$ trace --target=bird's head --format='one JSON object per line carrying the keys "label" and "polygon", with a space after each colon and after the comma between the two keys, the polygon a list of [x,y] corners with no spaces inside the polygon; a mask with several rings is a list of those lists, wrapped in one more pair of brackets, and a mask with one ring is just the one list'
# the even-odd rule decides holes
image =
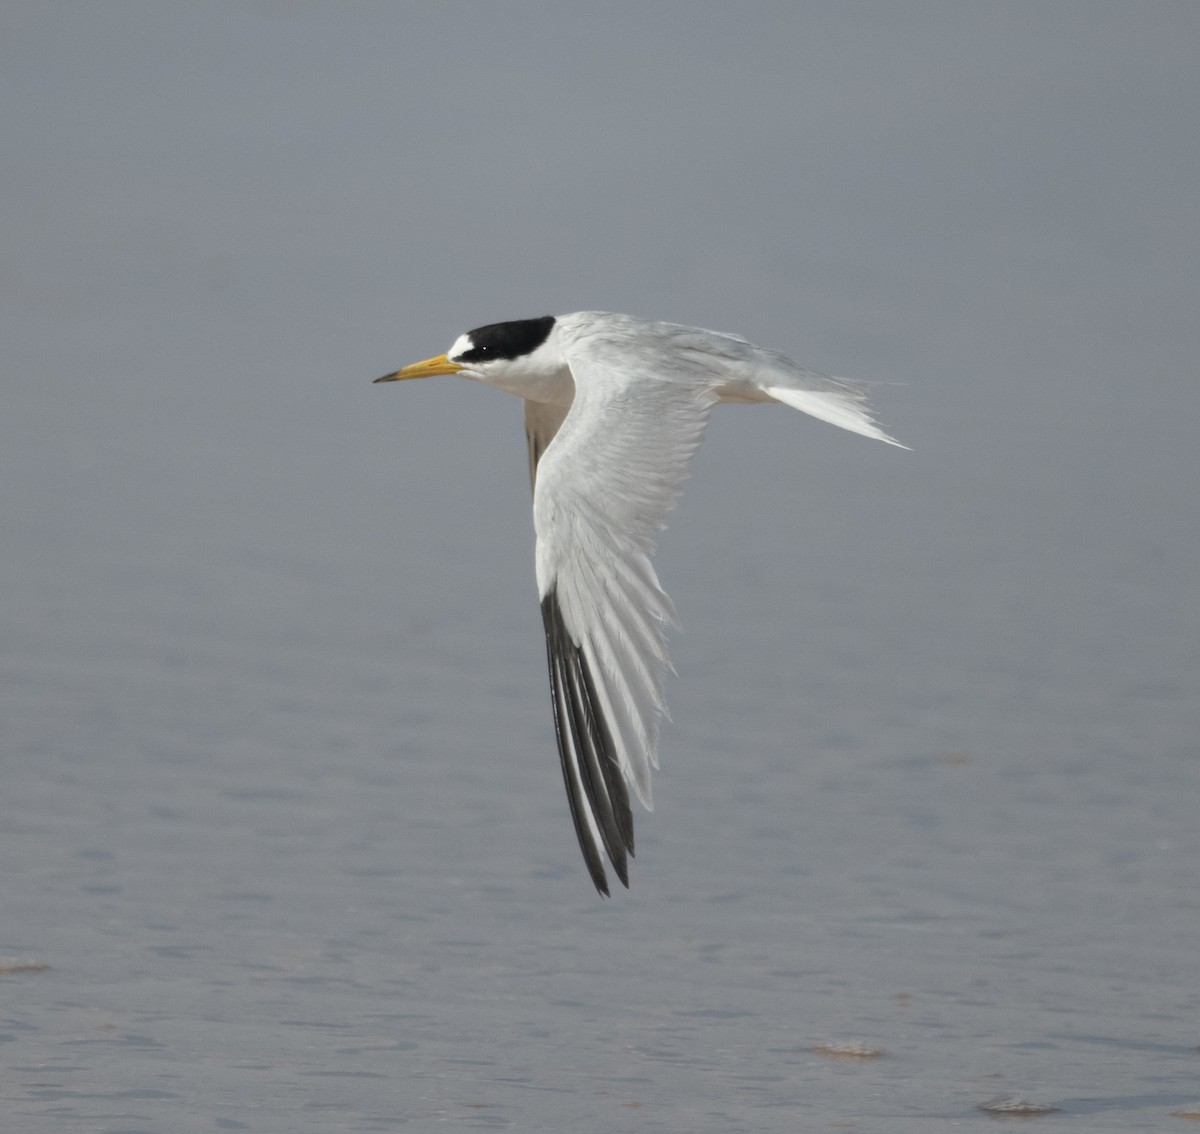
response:
{"label": "bird's head", "polygon": [[497,323],[479,327],[460,336],[446,353],[410,365],[375,380],[385,382],[452,374],[459,374],[525,397],[539,398],[539,388],[548,381],[558,381],[566,365],[554,332],[556,320],[553,315],[536,318]]}

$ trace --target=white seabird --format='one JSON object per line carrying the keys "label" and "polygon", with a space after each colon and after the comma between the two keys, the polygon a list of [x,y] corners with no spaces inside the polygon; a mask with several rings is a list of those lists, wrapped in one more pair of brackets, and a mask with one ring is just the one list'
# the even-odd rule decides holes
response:
{"label": "white seabird", "polygon": [[651,563],[655,537],[679,494],[712,407],[719,403],[782,403],[855,433],[899,446],[873,423],[859,385],[818,373],[735,335],[597,311],[489,324],[459,336],[448,352],[379,378],[378,382],[457,374],[515,394],[524,400],[536,540],[536,577],[545,629],[555,729],[571,813],[590,876],[600,894],[609,894],[602,849],[625,887],[635,842],[627,782],[647,809],[652,809],[651,770],[657,768],[658,726],[666,711],[662,679],[669,666],[665,632],[677,619]]}

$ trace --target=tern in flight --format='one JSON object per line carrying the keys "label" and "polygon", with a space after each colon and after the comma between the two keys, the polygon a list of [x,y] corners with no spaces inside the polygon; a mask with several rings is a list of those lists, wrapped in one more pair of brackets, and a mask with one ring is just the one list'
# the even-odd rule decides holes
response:
{"label": "tern in flight", "polygon": [[669,666],[665,631],[676,624],[675,611],[651,564],[655,536],[676,501],[713,405],[720,403],[781,403],[844,429],[899,446],[872,421],[860,386],[804,368],[783,355],[729,334],[600,311],[494,323],[462,334],[447,352],[377,379],[382,382],[455,374],[510,392],[524,400],[536,541],[536,577],[545,631],[555,731],[572,819],[591,879],[601,894],[609,894],[604,855],[628,888],[628,858],[635,852],[628,784],[647,809],[652,809],[651,770],[656,768],[659,721],[666,713],[662,679]]}

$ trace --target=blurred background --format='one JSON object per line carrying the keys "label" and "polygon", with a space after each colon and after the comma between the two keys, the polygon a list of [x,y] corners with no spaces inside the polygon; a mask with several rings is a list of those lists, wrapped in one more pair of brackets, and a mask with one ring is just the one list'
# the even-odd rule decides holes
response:
{"label": "blurred background", "polygon": [[[799,1121],[903,1132],[989,1121],[973,1108],[992,1094],[1033,1093],[1090,1130],[1149,1124],[1196,1101],[1200,636],[1197,426],[1200,422],[1199,10],[1193,3],[532,3],[7,3],[1,12],[0,477],[0,974],[4,992],[0,1033],[12,1041],[0,1093],[25,1130],[385,1129],[434,1121],[517,1129],[793,1130]],[[454,378],[376,388],[369,382],[487,322],[590,307],[735,331],[819,370],[869,381],[879,420],[913,452],[870,443],[779,408],[719,410],[656,563],[682,617],[654,815],[639,814],[633,889],[601,904],[579,862],[554,751],[536,595],[520,403]],[[882,1060],[829,1063],[812,1046],[847,1037],[888,1051]]]}

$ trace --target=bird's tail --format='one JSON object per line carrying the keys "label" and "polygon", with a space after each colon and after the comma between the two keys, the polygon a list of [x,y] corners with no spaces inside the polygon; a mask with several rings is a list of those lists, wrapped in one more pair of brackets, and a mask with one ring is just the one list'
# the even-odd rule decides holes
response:
{"label": "bird's tail", "polygon": [[767,386],[764,391],[775,400],[826,422],[858,434],[904,448],[908,448],[881,430],[875,423],[867,406],[865,390],[857,384],[841,379],[825,378],[822,383],[823,388],[808,389],[780,386]]}

